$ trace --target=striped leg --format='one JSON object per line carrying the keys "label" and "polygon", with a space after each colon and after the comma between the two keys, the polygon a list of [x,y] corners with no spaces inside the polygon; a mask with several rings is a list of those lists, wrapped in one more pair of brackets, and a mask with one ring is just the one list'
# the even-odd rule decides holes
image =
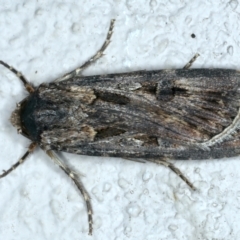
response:
{"label": "striped leg", "polygon": [[0,175],[0,178],[2,178],[9,174],[9,173],[15,169],[26,160],[26,159],[29,155],[29,154],[33,152],[37,146],[37,143],[31,143],[29,146],[28,150],[22,157],[19,161],[14,164],[11,168],[6,171],[3,171],[4,173]]}
{"label": "striped leg", "polygon": [[112,18],[110,25],[108,33],[105,41],[101,48],[98,51],[98,52],[82,65],[74,70],[55,80],[55,82],[58,82],[66,80],[75,76],[80,76],[80,73],[85,69],[91,64],[97,60],[104,55],[103,54],[104,51],[108,46],[110,42],[111,37],[113,32],[114,24],[115,20],[113,19]]}
{"label": "striped leg", "polygon": [[182,68],[185,69],[189,69],[193,63],[197,58],[197,57],[201,55],[197,53],[198,54],[195,54],[193,58]]}
{"label": "striped leg", "polygon": [[196,190],[196,189],[193,185],[182,173],[182,172],[171,163],[164,160],[149,159],[147,160],[158,164],[159,164],[163,165],[169,168],[183,180],[192,190]]}
{"label": "striped leg", "polygon": [[51,159],[70,177],[76,185],[79,190],[83,196],[84,199],[87,207],[88,217],[89,231],[89,235],[92,235],[93,227],[93,222],[92,217],[93,213],[89,195],[87,191],[85,189],[82,183],[79,179],[78,176],[59,160],[57,156],[55,155],[53,151],[48,150],[46,152]]}
{"label": "striped leg", "polygon": [[30,93],[34,92],[35,91],[34,88],[22,74],[23,73],[19,72],[14,68],[10,66],[6,63],[0,60],[0,64],[7,68],[11,71],[22,81],[24,85],[26,90]]}

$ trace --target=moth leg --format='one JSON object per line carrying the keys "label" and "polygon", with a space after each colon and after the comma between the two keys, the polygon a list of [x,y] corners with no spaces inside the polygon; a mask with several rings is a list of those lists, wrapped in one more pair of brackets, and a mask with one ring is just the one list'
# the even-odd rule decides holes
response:
{"label": "moth leg", "polygon": [[142,163],[146,163],[146,160],[135,158],[122,158],[130,161],[132,161]]}
{"label": "moth leg", "polygon": [[189,69],[197,58],[197,57],[201,55],[197,53],[198,54],[195,54],[193,58],[182,68],[184,69]]}
{"label": "moth leg", "polygon": [[171,163],[163,160],[148,159],[149,161],[159,164],[163,165],[169,168],[183,180],[192,190],[196,190],[196,189],[190,181],[184,176],[182,172]]}
{"label": "moth leg", "polygon": [[106,39],[101,48],[99,49],[95,55],[94,55],[87,61],[82,65],[74,70],[70,72],[55,80],[55,82],[58,82],[66,80],[75,76],[80,76],[81,72],[101,57],[103,56],[103,53],[106,49],[110,43],[111,42],[110,40],[112,36],[113,32],[114,24],[115,20],[113,19],[112,18],[110,25]]}
{"label": "moth leg", "polygon": [[27,151],[18,162],[15,163],[11,168],[6,171],[5,170],[3,171],[4,173],[0,175],[0,178],[2,178],[9,174],[11,172],[15,169],[26,160],[26,159],[29,155],[29,154],[33,152],[37,146],[37,143],[31,143],[29,146]]}
{"label": "moth leg", "polygon": [[68,175],[73,181],[83,196],[84,199],[86,204],[88,215],[89,233],[89,235],[92,235],[93,227],[93,222],[92,217],[93,213],[91,204],[90,199],[90,197],[88,193],[85,189],[82,183],[79,179],[77,175],[69,168],[61,162],[57,156],[55,155],[53,151],[47,150],[46,152],[49,157]]}
{"label": "moth leg", "polygon": [[35,90],[34,88],[22,74],[23,73],[19,72],[14,68],[10,66],[6,63],[0,60],[0,64],[7,68],[11,71],[22,81],[24,85],[26,90],[30,93],[34,92]]}

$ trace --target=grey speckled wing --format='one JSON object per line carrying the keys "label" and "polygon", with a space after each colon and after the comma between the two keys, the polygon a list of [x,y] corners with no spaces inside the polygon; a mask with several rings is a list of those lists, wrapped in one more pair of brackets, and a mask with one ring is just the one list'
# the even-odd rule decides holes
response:
{"label": "grey speckled wing", "polygon": [[[86,155],[109,156],[132,158],[196,159],[215,158],[239,154],[239,138],[237,137],[239,106],[239,72],[234,70],[214,69],[180,69],[178,70],[145,71],[120,74],[114,74],[97,76],[77,77],[60,82],[40,85],[36,91],[30,96],[25,106],[26,116],[21,118],[25,120],[25,128],[29,135],[35,133],[31,137],[31,141],[37,141],[42,148]],[[27,128],[34,125],[35,131]]]}

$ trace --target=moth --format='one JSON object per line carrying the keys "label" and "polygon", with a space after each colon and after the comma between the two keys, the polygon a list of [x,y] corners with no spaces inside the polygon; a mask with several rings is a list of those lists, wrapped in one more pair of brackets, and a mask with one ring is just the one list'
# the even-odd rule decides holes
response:
{"label": "moth", "polygon": [[234,70],[224,69],[190,69],[191,64],[196,60],[197,54],[183,69],[171,70],[141,71],[126,73],[89,76],[83,76],[82,71],[102,56],[109,43],[113,32],[114,20],[112,20],[104,43],[98,52],[81,66],[50,83],[44,83],[37,87],[32,86],[23,75],[14,68],[1,60],[0,63],[18,76],[23,83],[29,95],[19,103],[11,116],[11,122],[18,132],[31,141],[28,150],[18,162],[0,176],[4,177],[26,160],[27,156],[35,150],[37,146],[44,150],[75,183],[85,200],[88,214],[89,234],[92,234],[93,226],[92,208],[89,195],[77,175],[57,157],[56,153],[61,151],[83,155],[121,157],[126,159],[140,161],[144,160],[167,166],[178,175],[194,190],[193,184],[168,160],[212,159],[235,156],[240,154],[240,141],[239,124],[240,120],[239,101],[240,73]]}

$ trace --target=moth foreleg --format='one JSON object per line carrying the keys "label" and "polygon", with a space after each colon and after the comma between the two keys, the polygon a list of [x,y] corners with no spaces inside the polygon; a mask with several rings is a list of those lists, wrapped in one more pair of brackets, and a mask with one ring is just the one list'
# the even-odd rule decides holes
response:
{"label": "moth foreleg", "polygon": [[113,19],[112,18],[110,25],[106,39],[102,46],[97,52],[95,55],[94,55],[87,61],[82,65],[74,70],[55,80],[55,82],[63,81],[73,77],[76,76],[80,76],[82,71],[92,64],[94,62],[99,59],[99,58],[103,56],[103,53],[106,49],[110,43],[111,42],[110,40],[113,32],[114,24],[115,20]]}
{"label": "moth foreleg", "polygon": [[46,151],[46,152],[51,159],[70,177],[73,181],[83,196],[84,199],[87,207],[88,217],[89,231],[89,235],[92,235],[93,227],[93,222],[92,217],[93,213],[89,195],[87,191],[85,189],[82,183],[79,179],[77,175],[78,174],[76,174],[59,160],[59,158],[55,155],[53,151],[49,150]]}
{"label": "moth foreleg", "polygon": [[182,172],[171,163],[164,160],[149,159],[147,160],[158,164],[159,164],[163,165],[169,168],[183,180],[191,189],[196,190],[196,189],[190,181],[184,176]]}
{"label": "moth foreleg", "polygon": [[14,68],[10,66],[6,63],[0,60],[0,64],[7,68],[11,71],[22,81],[24,85],[26,90],[30,93],[34,92],[35,90],[34,88],[22,74],[23,73],[19,72]]}
{"label": "moth foreleg", "polygon": [[189,69],[197,58],[197,57],[201,55],[197,53],[196,53],[192,59],[182,68],[185,69]]}
{"label": "moth foreleg", "polygon": [[15,169],[26,160],[26,159],[29,155],[29,154],[33,152],[37,146],[37,143],[31,143],[28,148],[28,150],[22,157],[19,161],[14,164],[11,168],[6,171],[4,171],[4,173],[0,175],[0,178],[2,178],[9,174],[9,173]]}

